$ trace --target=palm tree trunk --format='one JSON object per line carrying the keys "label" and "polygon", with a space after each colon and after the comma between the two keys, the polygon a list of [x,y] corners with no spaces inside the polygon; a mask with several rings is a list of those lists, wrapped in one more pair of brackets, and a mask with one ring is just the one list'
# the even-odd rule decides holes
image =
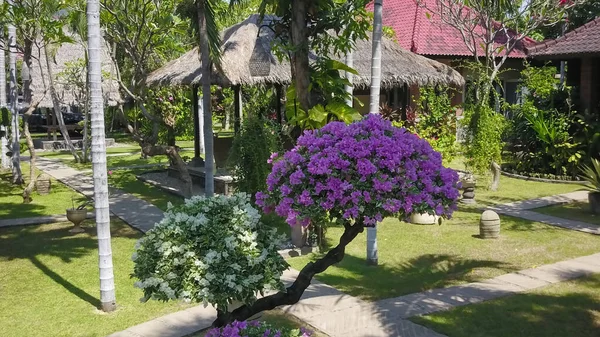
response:
{"label": "palm tree trunk", "polygon": [[[0,69],[3,69],[0,72],[0,108],[7,108],[6,81],[6,74],[5,70],[6,64],[5,49],[4,49],[6,40],[3,34],[0,38],[0,43],[4,46],[0,50]],[[11,167],[10,159],[7,155],[8,149],[7,147],[8,143],[7,137],[9,136],[6,133],[7,129],[3,121],[0,125],[0,155],[1,167],[4,169],[8,169]],[[3,0],[0,0],[0,5],[3,5]],[[0,27],[1,30],[4,31],[4,27]]]}
{"label": "palm tree trunk", "polygon": [[[370,97],[369,113],[376,114],[380,113],[379,105],[381,77],[381,48],[382,26],[382,18],[383,0],[375,0],[374,5],[374,18],[372,44],[371,90]],[[369,227],[367,230],[367,264],[374,265],[378,265],[377,236],[376,227]]]}
{"label": "palm tree trunk", "polygon": [[[346,104],[351,107],[353,106],[353,74],[349,72],[345,72],[345,76],[348,81],[349,81],[349,85],[345,85],[345,89],[349,96],[346,101]],[[347,66],[353,68],[353,52],[352,50],[348,52],[347,52],[345,56],[345,62]]]}
{"label": "palm tree trunk", "polygon": [[292,45],[295,46],[291,58],[293,69],[293,75],[295,82],[296,95],[299,101],[301,109],[307,112],[312,107],[309,89],[310,81],[309,48],[307,38],[307,25],[306,16],[308,9],[308,0],[294,0],[292,3],[291,28],[291,37]]}
{"label": "palm tree trunk", "polygon": [[100,299],[103,312],[110,312],[116,310],[116,300],[112,257],[111,244],[110,218],[106,158],[104,112],[102,91],[101,56],[100,9],[99,0],[87,0],[88,48],[89,62],[88,66],[90,90],[90,105],[92,144],[92,159],[94,186],[94,202],[97,228],[100,278]]}
{"label": "palm tree trunk", "polygon": [[20,164],[20,146],[19,141],[20,137],[19,128],[19,121],[18,106],[17,102],[18,98],[17,87],[17,72],[16,61],[17,57],[16,52],[16,28],[12,25],[8,25],[8,32],[9,58],[10,99],[10,109],[12,116],[11,122],[12,144],[12,178],[13,184],[24,184]]}
{"label": "palm tree trunk", "polygon": [[207,26],[204,7],[204,0],[197,0],[198,21],[199,33],[199,47],[202,69],[202,88],[204,123],[205,166],[205,195],[211,198],[214,194],[214,155],[213,132],[213,128],[211,106],[211,66]]}
{"label": "palm tree trunk", "polygon": [[[75,162],[80,163],[81,159],[78,152],[75,148],[71,140],[67,129],[64,120],[62,113],[58,96],[55,89],[54,82],[52,66],[50,55],[47,44],[44,45],[44,50],[48,75],[48,81],[49,89],[52,100],[55,113],[61,133],[68,149],[74,157]],[[99,97],[102,99],[102,96]]]}

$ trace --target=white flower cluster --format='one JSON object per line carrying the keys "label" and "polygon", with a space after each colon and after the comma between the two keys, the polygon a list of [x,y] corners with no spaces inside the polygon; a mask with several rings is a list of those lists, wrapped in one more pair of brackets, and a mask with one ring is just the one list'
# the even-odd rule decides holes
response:
{"label": "white flower cluster", "polygon": [[164,218],[136,244],[136,251],[131,259],[135,262],[134,276],[140,280],[135,285],[144,291],[145,298],[164,300],[180,299],[214,305],[225,311],[228,305],[233,299],[248,303],[255,300],[258,293],[268,289],[283,287],[280,278],[287,265],[277,251],[281,238],[277,234],[275,229],[267,227],[260,222],[260,213],[250,205],[249,197],[243,193],[232,196],[217,196],[211,199],[199,196],[188,199],[180,206],[169,206]]}

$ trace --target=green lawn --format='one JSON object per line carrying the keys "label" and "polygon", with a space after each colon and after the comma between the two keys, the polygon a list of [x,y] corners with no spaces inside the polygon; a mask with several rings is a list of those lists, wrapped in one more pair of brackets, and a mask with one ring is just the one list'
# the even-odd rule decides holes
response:
{"label": "green lawn", "polygon": [[[502,176],[500,178],[500,182],[498,191],[494,192],[488,188],[490,182],[488,177],[484,177],[478,176],[475,194],[475,199],[478,203],[478,206],[496,204],[501,204],[559,194],[571,192],[585,189],[582,185],[576,184],[545,183],[543,182],[529,181]],[[462,170],[466,169],[462,163],[462,158],[459,157],[447,166],[454,169]]]}
{"label": "green lawn", "polygon": [[585,222],[591,224],[600,225],[600,215],[592,213],[590,210],[588,202],[574,202],[572,203],[557,205],[534,209],[533,211],[540,213],[549,215],[561,218]]}
{"label": "green lawn", "polygon": [[137,179],[136,176],[144,172],[143,170],[119,170],[114,172],[109,177],[109,185],[131,194],[137,197],[153,204],[165,212],[167,208],[168,201],[175,205],[183,202],[183,198],[174,195],[164,191],[152,185],[143,182]]}
{"label": "green lawn", "polygon": [[99,311],[99,282],[97,244],[93,222],[84,223],[88,233],[73,235],[68,232],[72,225],[65,223],[36,226],[0,228],[0,325],[3,336],[103,336],[149,320],[174,311],[185,309],[184,305],[175,302],[166,304],[154,301],[141,303],[142,292],[133,286],[134,280],[129,277],[133,267],[131,258],[136,240],[142,235],[123,223],[112,219],[112,248],[118,310],[114,313],[106,314]]}
{"label": "green lawn", "polygon": [[600,335],[600,274],[596,274],[589,277],[567,282],[563,282],[530,292],[477,304],[460,307],[444,312],[422,317],[415,317],[410,320],[429,327],[450,337],[564,337],[568,336],[587,337],[596,337]]}
{"label": "green lawn", "polygon": [[[0,219],[21,218],[63,214],[67,208],[71,208],[74,202],[76,207],[87,199],[84,196],[67,187],[61,183],[55,180],[51,180],[51,193],[48,195],[41,195],[34,193],[32,202],[28,204],[23,204],[22,192],[26,185],[18,186],[12,184],[12,175],[10,171],[4,171],[0,170]],[[26,183],[29,181],[29,163],[22,163],[21,167]],[[37,174],[41,173],[38,170]]]}
{"label": "green lawn", "polygon": [[[107,166],[109,169],[142,165],[159,164],[168,164],[168,158],[164,155],[149,157],[146,159],[142,158],[140,153],[121,156],[107,156]],[[71,154],[63,152],[45,152],[42,156],[52,159],[57,159],[65,164],[77,169],[82,170],[91,169],[91,163],[75,163]],[[181,151],[180,154],[183,157],[193,157],[193,151]],[[123,153],[127,153],[130,151],[125,151]]]}
{"label": "green lawn", "polygon": [[[467,209],[457,212],[452,220],[444,222],[441,226],[435,225],[426,226],[409,224],[393,219],[385,219],[378,227],[378,237],[379,267],[372,267],[365,265],[366,249],[366,233],[361,234],[346,248],[346,255],[340,264],[328,268],[324,273],[317,275],[318,279],[348,294],[370,300],[375,300],[481,280],[515,271],[571,258],[600,252],[600,237],[588,234],[506,216],[502,217],[501,238],[497,240],[483,240],[473,236],[479,234],[478,223],[481,212]],[[299,270],[316,256],[311,255],[287,259],[292,267]],[[341,227],[333,227],[328,229],[326,237],[336,243],[342,232]]]}

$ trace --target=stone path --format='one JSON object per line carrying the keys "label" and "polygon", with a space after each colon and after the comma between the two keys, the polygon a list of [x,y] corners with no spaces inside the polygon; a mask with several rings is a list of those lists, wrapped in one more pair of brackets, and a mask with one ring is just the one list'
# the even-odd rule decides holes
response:
{"label": "stone path", "polygon": [[[163,212],[158,208],[152,204],[120,190],[111,188],[109,199],[111,212],[125,222],[138,229],[143,232],[150,230],[155,224],[161,220],[163,216]],[[59,162],[43,158],[37,158],[37,165],[38,168],[66,185],[90,198],[93,198],[93,179],[88,175]]]}
{"label": "stone path", "polygon": [[594,225],[579,221],[560,218],[535,212],[535,209],[543,207],[579,201],[587,201],[588,191],[578,191],[569,193],[546,197],[522,201],[501,205],[486,207],[489,209],[496,211],[497,213],[539,222],[592,234],[600,235],[600,226]]}
{"label": "stone path", "polygon": [[[0,219],[0,227],[22,226],[29,225],[47,224],[51,223],[64,222],[68,221],[66,215],[48,215],[50,216],[45,216],[25,218]],[[94,218],[94,213],[88,213],[87,219]]]}

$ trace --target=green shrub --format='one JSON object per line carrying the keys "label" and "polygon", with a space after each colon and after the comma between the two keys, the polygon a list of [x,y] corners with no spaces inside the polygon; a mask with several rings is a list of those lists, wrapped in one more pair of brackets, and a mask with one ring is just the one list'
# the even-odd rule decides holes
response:
{"label": "green shrub", "polygon": [[272,122],[260,116],[251,116],[244,121],[239,134],[235,136],[229,159],[229,167],[234,177],[234,184],[238,191],[245,192],[253,196],[258,192],[266,189],[266,179],[271,170],[271,165],[268,161],[272,154],[282,149],[282,143],[278,126]]}
{"label": "green shrub", "polygon": [[507,125],[506,120],[503,115],[497,113],[490,107],[479,107],[465,111],[465,117],[462,122],[468,127],[468,132],[466,144],[466,157],[465,164],[469,169],[481,174],[489,172],[492,162],[501,163],[501,159],[503,144],[502,137]]}

